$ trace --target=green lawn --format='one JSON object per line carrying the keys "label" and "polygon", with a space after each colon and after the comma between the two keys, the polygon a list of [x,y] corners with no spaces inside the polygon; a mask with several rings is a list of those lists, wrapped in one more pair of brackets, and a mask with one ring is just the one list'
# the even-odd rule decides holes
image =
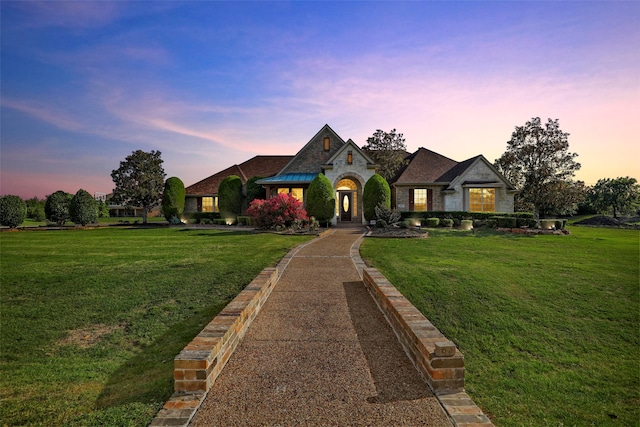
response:
{"label": "green lawn", "polygon": [[386,239],[366,239],[360,251],[370,265],[381,270],[397,288],[449,338],[457,344],[465,356],[467,392],[498,426],[635,426],[640,424],[640,330],[639,231],[633,230],[569,227],[572,235],[527,237],[479,230],[475,233],[432,229],[429,239],[404,240]]}
{"label": "green lawn", "polygon": [[0,232],[1,303],[0,312],[0,424],[5,425],[60,426],[146,426],[162,404],[172,393],[173,358],[229,301],[265,267],[272,266],[291,248],[310,237],[251,234],[217,230],[165,228],[116,228],[87,230]]}

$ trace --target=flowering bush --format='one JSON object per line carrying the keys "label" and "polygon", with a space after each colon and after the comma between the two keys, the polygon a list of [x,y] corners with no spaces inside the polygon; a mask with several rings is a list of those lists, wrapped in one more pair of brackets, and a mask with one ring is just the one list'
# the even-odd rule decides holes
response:
{"label": "flowering bush", "polygon": [[247,210],[247,215],[251,217],[254,225],[260,228],[268,229],[271,228],[290,228],[292,227],[299,228],[308,221],[307,213],[303,207],[302,203],[294,197],[289,194],[282,193],[267,200],[255,199],[251,202]]}

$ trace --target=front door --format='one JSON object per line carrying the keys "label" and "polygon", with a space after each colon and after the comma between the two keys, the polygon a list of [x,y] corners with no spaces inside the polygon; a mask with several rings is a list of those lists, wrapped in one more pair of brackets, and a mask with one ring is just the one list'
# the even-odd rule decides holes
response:
{"label": "front door", "polygon": [[343,222],[352,220],[352,192],[348,191],[339,191],[340,220]]}

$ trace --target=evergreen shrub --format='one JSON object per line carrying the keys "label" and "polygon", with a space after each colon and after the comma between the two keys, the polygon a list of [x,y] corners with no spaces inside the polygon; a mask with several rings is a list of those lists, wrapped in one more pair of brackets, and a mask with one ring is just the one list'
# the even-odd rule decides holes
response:
{"label": "evergreen shrub", "polygon": [[186,190],[182,181],[176,177],[170,177],[165,182],[162,198],[162,212],[164,217],[171,222],[172,217],[180,218],[184,210]]}
{"label": "evergreen shrub", "polygon": [[389,210],[391,207],[391,193],[389,185],[385,178],[378,174],[374,174],[365,184],[363,195],[363,211],[366,222],[373,219],[377,219],[375,210],[377,206],[381,205]]}
{"label": "evergreen shrub", "polygon": [[443,227],[452,227],[454,224],[454,220],[450,218],[447,218],[440,220],[440,226]]}
{"label": "evergreen shrub", "polygon": [[75,223],[84,226],[90,223],[96,222],[98,215],[98,205],[96,200],[87,191],[80,189],[72,198],[69,205],[70,220]]}
{"label": "evergreen shrub", "polygon": [[424,221],[424,226],[430,228],[434,228],[439,226],[440,220],[439,218],[435,217],[429,217],[431,218],[426,218]]}
{"label": "evergreen shrub", "polygon": [[235,222],[235,218],[241,213],[242,205],[242,182],[239,176],[234,175],[230,175],[221,182],[218,189],[218,206],[222,218],[232,218]]}
{"label": "evergreen shrub", "polygon": [[47,197],[45,203],[45,215],[48,220],[58,225],[62,225],[70,219],[69,207],[72,196],[64,191],[56,191]]}
{"label": "evergreen shrub", "polygon": [[307,197],[306,208],[308,216],[313,216],[320,222],[326,222],[332,219],[335,213],[335,194],[332,183],[324,174],[320,173],[311,182],[307,191]]}
{"label": "evergreen shrub", "polygon": [[26,204],[19,196],[13,195],[8,195],[0,197],[0,224],[11,228],[15,228],[22,224],[26,217],[27,211]]}

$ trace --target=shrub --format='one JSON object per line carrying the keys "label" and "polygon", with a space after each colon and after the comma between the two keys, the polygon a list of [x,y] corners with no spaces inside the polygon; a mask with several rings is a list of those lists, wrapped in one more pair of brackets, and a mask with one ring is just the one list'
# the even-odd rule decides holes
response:
{"label": "shrub", "polygon": [[242,205],[242,181],[237,175],[231,175],[224,179],[220,184],[218,190],[218,204],[220,213],[223,218],[231,218],[235,219],[241,213]]}
{"label": "shrub", "polygon": [[491,228],[496,228],[498,224],[497,223],[496,219],[490,219],[486,220],[486,227]]}
{"label": "shrub", "polygon": [[529,220],[528,219],[519,217],[520,218],[516,218],[516,225],[519,229],[520,228],[527,226]]}
{"label": "shrub", "polygon": [[96,221],[98,216],[98,206],[96,200],[87,191],[80,189],[72,198],[69,205],[70,220],[77,224],[81,224],[83,226]]}
{"label": "shrub", "polygon": [[454,223],[454,220],[450,218],[445,218],[440,221],[440,226],[443,227],[452,227]]}
{"label": "shrub", "polygon": [[537,220],[533,219],[527,219],[527,224],[528,228],[535,229],[539,228],[539,223]]}
{"label": "shrub", "polygon": [[461,220],[460,224],[460,228],[463,230],[469,230],[473,229],[473,225],[474,221],[472,220]]}
{"label": "shrub", "polygon": [[313,216],[320,222],[330,221],[335,213],[335,194],[332,183],[324,174],[320,173],[311,182],[307,191],[307,200],[306,207],[308,215]]}
{"label": "shrub", "polygon": [[0,224],[11,228],[15,228],[22,224],[26,217],[27,211],[26,205],[22,199],[18,196],[12,195],[8,195],[0,197]]}
{"label": "shrub", "polygon": [[184,210],[185,202],[185,195],[186,193],[184,184],[178,177],[170,177],[165,182],[162,198],[162,214],[167,220],[171,222],[173,217],[180,218]]}
{"label": "shrub", "polygon": [[249,203],[255,199],[266,199],[266,190],[263,186],[256,184],[256,182],[264,177],[258,176],[254,176],[247,181],[246,186],[246,202]]}
{"label": "shrub", "polygon": [[365,184],[363,195],[363,211],[366,222],[377,218],[376,215],[375,209],[379,204],[389,209],[391,206],[391,191],[388,183],[380,174],[374,174]]}
{"label": "shrub", "polygon": [[45,215],[48,220],[58,225],[62,225],[70,219],[69,209],[70,201],[72,196],[64,191],[57,191],[47,197],[45,203]]}
{"label": "shrub", "polygon": [[388,226],[385,220],[381,219],[377,220],[376,219],[375,227],[379,229],[383,229],[387,227]]}
{"label": "shrub", "polygon": [[424,225],[429,228],[434,228],[439,226],[440,220],[440,219],[436,217],[432,217],[430,218],[426,218],[424,222]]}
{"label": "shrub", "polygon": [[392,210],[385,206],[381,204],[377,206],[376,205],[375,210],[376,217],[378,220],[382,220],[388,225],[393,225],[398,223],[401,219],[400,213],[395,210]]}
{"label": "shrub", "polygon": [[247,209],[247,213],[251,218],[256,227],[265,229],[276,228],[290,228],[296,226],[300,226],[308,220],[307,214],[301,202],[289,194],[282,193],[267,200],[257,199],[253,200]]}
{"label": "shrub", "polygon": [[559,219],[555,221],[555,227],[557,230],[561,230],[564,229],[567,221],[566,219]]}
{"label": "shrub", "polygon": [[241,225],[246,226],[250,226],[252,225],[252,221],[250,216],[238,216],[237,219],[238,224]]}
{"label": "shrub", "polygon": [[42,221],[46,219],[46,216],[44,210],[44,200],[40,200],[36,197],[31,198],[25,201],[26,207],[26,217],[34,220],[35,221]]}
{"label": "shrub", "polygon": [[496,218],[492,218],[496,221],[498,227],[501,228],[516,228],[517,224],[517,219],[514,217],[494,217]]}

